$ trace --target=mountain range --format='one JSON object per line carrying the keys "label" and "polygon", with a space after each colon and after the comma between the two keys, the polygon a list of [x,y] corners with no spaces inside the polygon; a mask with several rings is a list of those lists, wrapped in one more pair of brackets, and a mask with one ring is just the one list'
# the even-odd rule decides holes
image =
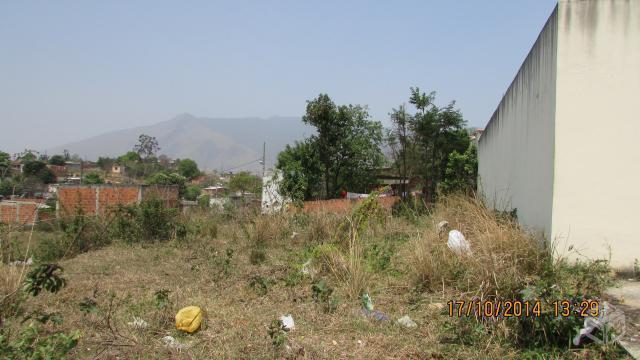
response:
{"label": "mountain range", "polygon": [[304,124],[300,118],[292,117],[250,118],[210,118],[198,117],[188,114],[182,114],[170,120],[151,125],[114,131],[75,142],[48,149],[49,154],[61,153],[66,149],[72,154],[77,154],[88,160],[95,160],[101,156],[115,157],[132,150],[138,139],[139,135],[144,134],[156,137],[160,147],[159,153],[174,158],[189,158],[195,160],[202,170],[224,170],[239,171],[243,170],[258,171],[263,167],[256,161],[262,158],[263,142],[266,143],[266,166],[271,167],[275,162],[278,154],[286,145],[314,134],[313,128]]}

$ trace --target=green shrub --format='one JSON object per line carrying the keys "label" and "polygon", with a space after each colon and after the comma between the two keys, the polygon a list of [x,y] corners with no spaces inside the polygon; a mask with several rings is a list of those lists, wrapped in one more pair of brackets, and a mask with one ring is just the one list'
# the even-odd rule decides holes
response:
{"label": "green shrub", "polygon": [[31,324],[23,328],[16,339],[11,340],[9,335],[0,329],[0,354],[6,359],[52,359],[64,359],[69,351],[73,349],[77,344],[80,337],[80,332],[76,330],[68,333],[60,332],[56,332],[52,334],[40,330],[37,326]]}
{"label": "green shrub", "polygon": [[132,243],[169,240],[175,234],[178,221],[178,214],[177,209],[169,208],[165,207],[164,202],[159,199],[149,199],[139,204],[126,206],[122,205],[115,208],[111,215],[111,235],[126,242]]}

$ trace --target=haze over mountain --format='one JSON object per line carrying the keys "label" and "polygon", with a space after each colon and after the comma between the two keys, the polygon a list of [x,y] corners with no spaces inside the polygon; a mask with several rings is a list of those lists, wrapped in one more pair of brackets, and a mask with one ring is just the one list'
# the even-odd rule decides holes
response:
{"label": "haze over mountain", "polygon": [[131,150],[136,143],[140,134],[155,136],[161,148],[159,154],[164,154],[172,158],[190,158],[196,161],[202,170],[225,169],[236,171],[246,170],[257,171],[262,167],[255,162],[245,166],[238,166],[262,158],[263,142],[266,142],[267,169],[274,165],[278,154],[287,144],[311,135],[314,129],[303,124],[300,118],[291,117],[251,118],[210,118],[198,117],[188,114],[182,114],[170,120],[147,126],[125,129],[111,132],[52,148],[46,151],[50,154],[62,153],[65,148],[72,154],[77,154],[85,159],[95,160],[100,156],[119,156]]}

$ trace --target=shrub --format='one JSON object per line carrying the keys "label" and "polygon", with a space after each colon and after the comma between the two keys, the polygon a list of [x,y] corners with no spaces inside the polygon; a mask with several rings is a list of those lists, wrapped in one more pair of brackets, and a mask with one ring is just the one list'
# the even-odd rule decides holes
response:
{"label": "shrub", "polygon": [[115,208],[111,215],[111,235],[130,243],[168,240],[175,234],[177,222],[178,214],[177,210],[172,208],[166,208],[163,201],[159,199],[149,199],[139,204],[126,206],[122,205]]}

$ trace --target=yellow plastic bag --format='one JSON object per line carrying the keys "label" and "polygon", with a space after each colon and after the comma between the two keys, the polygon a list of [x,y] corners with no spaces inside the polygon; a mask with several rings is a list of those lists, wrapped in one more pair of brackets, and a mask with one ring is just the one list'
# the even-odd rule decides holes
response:
{"label": "yellow plastic bag", "polygon": [[175,317],[176,323],[176,328],[185,332],[192,333],[196,331],[200,328],[202,321],[203,314],[201,308],[197,306],[190,306],[180,309]]}

